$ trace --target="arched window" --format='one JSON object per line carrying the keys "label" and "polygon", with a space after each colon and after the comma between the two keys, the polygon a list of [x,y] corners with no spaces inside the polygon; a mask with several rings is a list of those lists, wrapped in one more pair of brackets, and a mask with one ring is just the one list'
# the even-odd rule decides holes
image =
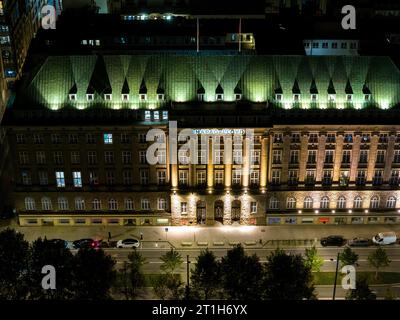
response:
{"label": "arched window", "polygon": [[354,198],[353,208],[358,209],[358,208],[362,208],[362,198],[359,196],[358,196]]}
{"label": "arched window", "polygon": [[158,198],[158,210],[166,210],[166,199],[164,198]]}
{"label": "arched window", "polygon": [[329,209],[329,198],[325,196],[321,199],[320,206],[320,208],[323,209]]}
{"label": "arched window", "polygon": [[30,197],[26,197],[25,200],[25,209],[30,211],[35,210],[36,210],[35,200],[34,199]]}
{"label": "arched window", "polygon": [[75,198],[75,209],[78,210],[85,210],[85,203],[83,198],[79,197]]}
{"label": "arched window", "polygon": [[287,200],[287,206],[286,204],[287,209],[295,209],[296,207],[296,198],[292,197],[288,197]]}
{"label": "arched window", "polygon": [[269,208],[272,209],[279,209],[279,200],[275,197],[271,197],[269,203]]}
{"label": "arched window", "polygon": [[109,200],[109,210],[117,210],[118,208],[118,203],[116,199],[112,198],[110,199]]}
{"label": "arched window", "polygon": [[379,207],[379,198],[376,196],[375,196],[371,198],[370,204],[370,208],[375,209]]}
{"label": "arched window", "polygon": [[389,208],[395,208],[396,206],[396,201],[395,197],[392,196],[388,198],[386,203],[386,207]]}
{"label": "arched window", "polygon": [[52,206],[51,199],[47,197],[43,197],[41,200],[42,210],[52,210]]}
{"label": "arched window", "polygon": [[124,201],[125,210],[134,210],[134,204],[132,199],[130,198],[125,198]]}
{"label": "arched window", "polygon": [[68,210],[68,200],[64,197],[59,197],[58,200],[58,209],[61,210]]}
{"label": "arched window", "polygon": [[312,209],[313,207],[313,199],[310,197],[306,197],[304,201],[304,209]]}
{"label": "arched window", "polygon": [[92,205],[92,209],[95,210],[101,210],[101,201],[99,199],[95,198],[94,200],[93,198]]}
{"label": "arched window", "polygon": [[346,198],[344,196],[340,196],[338,199],[337,204],[337,208],[340,209],[346,209]]}

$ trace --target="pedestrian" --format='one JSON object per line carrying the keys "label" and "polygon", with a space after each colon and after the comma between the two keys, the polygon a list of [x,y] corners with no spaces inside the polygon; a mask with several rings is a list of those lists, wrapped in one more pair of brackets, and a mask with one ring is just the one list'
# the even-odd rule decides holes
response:
{"label": "pedestrian", "polygon": [[143,240],[143,234],[144,233],[140,232],[140,239]]}
{"label": "pedestrian", "polygon": [[111,232],[108,232],[108,242],[110,242],[111,238]]}

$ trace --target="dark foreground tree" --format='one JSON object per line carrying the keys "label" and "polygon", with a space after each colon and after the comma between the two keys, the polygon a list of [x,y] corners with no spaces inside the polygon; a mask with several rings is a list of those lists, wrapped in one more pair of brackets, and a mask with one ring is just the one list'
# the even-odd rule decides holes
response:
{"label": "dark foreground tree", "polygon": [[343,252],[339,254],[339,258],[342,267],[348,265],[356,265],[359,257],[350,247],[346,247],[343,251]]}
{"label": "dark foreground tree", "polygon": [[317,250],[315,246],[313,246],[313,247],[305,249],[305,258],[304,260],[305,266],[310,267],[312,272],[319,272],[324,261],[323,260],[318,254]]}
{"label": "dark foreground tree", "polygon": [[290,300],[315,299],[314,286],[312,282],[313,278],[310,266],[306,266],[301,255],[286,254],[283,250],[277,249],[267,257],[267,262],[265,266],[266,271],[265,278],[265,298],[273,300]]}
{"label": "dark foreground tree", "polygon": [[390,263],[391,261],[388,256],[386,252],[383,248],[379,247],[368,256],[368,261],[371,266],[375,268],[376,272],[375,275],[376,280],[378,277],[378,273],[380,268],[387,267]]}
{"label": "dark foreground tree", "polygon": [[160,299],[164,300],[165,299],[170,299],[179,300],[183,298],[184,292],[183,282],[182,282],[179,274],[172,274],[168,273],[159,275],[153,280],[152,284],[155,295]]}
{"label": "dark foreground tree", "polygon": [[102,249],[97,250],[90,248],[86,249],[80,249],[74,257],[73,261],[74,265],[74,283],[75,299],[82,300],[91,300],[110,299],[110,289],[115,279],[115,273],[114,268],[115,262],[112,257],[107,256]]}
{"label": "dark foreground tree", "polygon": [[24,239],[23,235],[11,229],[7,229],[0,232],[0,300],[16,300],[25,299],[27,294],[28,286],[25,282],[26,276],[28,269],[29,244]]}
{"label": "dark foreground tree", "polygon": [[[57,300],[70,299],[73,297],[73,269],[73,255],[65,246],[63,242],[57,242],[45,240],[39,239],[33,242],[31,249],[29,263],[30,266],[27,281],[29,285],[30,299],[59,299]],[[54,266],[56,274],[56,289],[47,290],[43,289],[41,284],[43,277],[47,274],[42,274],[42,268],[46,265]]]}
{"label": "dark foreground tree", "polygon": [[167,252],[160,258],[163,262],[160,267],[163,272],[172,274],[182,266],[183,261],[182,257],[179,252],[175,251],[172,248],[171,250]]}
{"label": "dark foreground tree", "polygon": [[134,251],[128,255],[129,263],[129,276],[131,291],[131,297],[134,298],[136,297],[138,293],[138,289],[144,286],[145,281],[143,271],[143,266],[146,262],[146,259],[141,255],[142,254],[135,249],[134,250]]}
{"label": "dark foreground tree", "polygon": [[359,278],[361,279],[356,280],[356,288],[354,289],[350,289],[347,294],[346,297],[347,300],[376,300],[376,296],[370,289],[368,285],[367,279],[364,277]]}
{"label": "dark foreground tree", "polygon": [[239,245],[228,251],[226,256],[221,259],[221,280],[222,288],[227,298],[233,300],[237,299],[242,300],[257,300],[261,298],[261,293],[263,274],[263,269],[258,257],[256,255],[248,256],[245,253],[243,247]]}
{"label": "dark foreground tree", "polygon": [[197,298],[206,300],[209,299],[216,298],[217,291],[220,286],[220,279],[219,264],[215,257],[214,253],[206,249],[207,250],[202,250],[200,254],[197,258],[197,262],[191,276],[191,287],[192,295]]}

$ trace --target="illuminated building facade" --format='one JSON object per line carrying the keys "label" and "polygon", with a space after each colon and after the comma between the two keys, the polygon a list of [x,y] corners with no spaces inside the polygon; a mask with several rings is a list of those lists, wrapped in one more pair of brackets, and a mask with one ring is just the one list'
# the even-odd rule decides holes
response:
{"label": "illuminated building facade", "polygon": [[[372,223],[398,223],[400,215],[400,130],[398,109],[400,98],[400,72],[389,58],[360,56],[334,57],[228,55],[217,54],[197,55],[180,53],[173,55],[76,55],[47,57],[41,66],[24,78],[13,106],[7,110],[4,122],[14,158],[14,181],[13,198],[21,225],[162,225],[233,224]],[[189,127],[199,141],[198,164],[189,161],[190,154],[179,150],[184,141],[174,141],[175,134],[169,129],[170,121],[176,121],[178,134]],[[159,164],[149,164],[145,154],[152,142],[146,141],[147,131],[158,128],[162,130],[157,142],[166,142],[166,149],[158,152]],[[224,141],[219,132],[228,128],[233,148],[224,143],[215,150],[211,141]],[[170,143],[178,143],[177,153],[171,154]],[[252,130],[255,139],[249,140],[245,130]],[[231,154],[231,161],[222,161],[227,154]],[[202,133],[207,133],[207,139],[201,140]]]}

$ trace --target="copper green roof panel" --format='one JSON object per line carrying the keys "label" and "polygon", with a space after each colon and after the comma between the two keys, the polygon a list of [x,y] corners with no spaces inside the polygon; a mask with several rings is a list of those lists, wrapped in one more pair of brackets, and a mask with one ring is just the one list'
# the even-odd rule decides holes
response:
{"label": "copper green roof panel", "polygon": [[[278,56],[232,55],[199,56],[193,55],[163,55],[102,55],[74,56],[51,56],[23,80],[14,105],[19,108],[32,108],[42,106],[53,109],[59,109],[69,105],[80,109],[96,105],[108,108],[156,108],[163,105],[157,99],[157,93],[162,89],[165,94],[166,102],[196,102],[199,88],[204,88],[204,101],[219,103],[215,101],[216,87],[221,86],[224,94],[223,101],[235,101],[235,88],[240,88],[242,92],[242,99],[252,102],[274,102],[276,90],[283,92],[283,107],[290,108],[293,101],[293,90],[296,83],[296,92],[301,92],[301,106],[307,108],[310,103],[310,92],[318,90],[318,106],[324,108],[328,98],[328,87],[336,92],[336,106],[340,108],[345,101],[346,84],[350,82],[354,104],[364,103],[365,86],[370,91],[373,103],[383,108],[397,105],[400,100],[400,72],[388,57],[348,56],[344,57],[314,56]],[[147,91],[147,99],[145,103],[139,100],[139,94],[144,83]],[[94,88],[95,96],[93,101],[87,101],[86,92],[88,88]],[[69,95],[73,87],[77,95],[76,101],[69,101]],[[106,102],[103,95],[107,92],[112,92],[112,100]],[[122,102],[121,93],[129,93],[129,102]]]}

